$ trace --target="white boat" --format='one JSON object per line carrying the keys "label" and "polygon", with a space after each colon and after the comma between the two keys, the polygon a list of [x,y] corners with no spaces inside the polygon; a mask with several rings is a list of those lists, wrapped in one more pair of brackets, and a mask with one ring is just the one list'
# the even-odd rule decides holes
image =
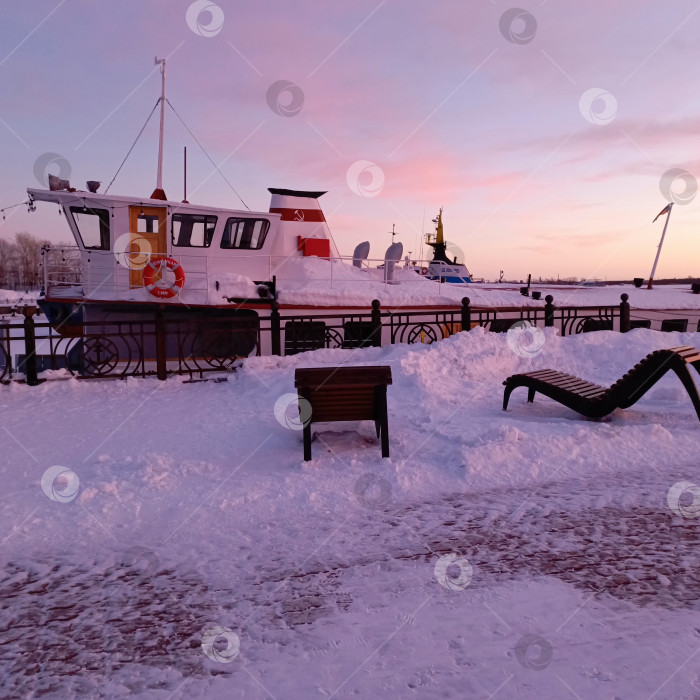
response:
{"label": "white boat", "polygon": [[[400,242],[389,247],[381,270],[369,257],[369,243],[360,244],[351,258],[343,258],[338,251],[318,200],[325,192],[272,188],[269,211],[212,207],[167,199],[163,187],[163,132],[165,99],[165,65],[162,61],[161,130],[156,189],[150,196],[121,196],[99,192],[99,182],[88,181],[86,191],[74,189],[70,183],[49,175],[49,189],[28,189],[30,209],[40,202],[58,205],[77,244],[73,249],[47,247],[44,252],[45,285],[39,304],[59,332],[77,336],[87,324],[151,320],[158,311],[167,321],[241,324],[244,329],[253,329],[262,320],[270,318],[273,301],[281,311],[314,317],[336,313],[367,313],[373,299],[392,285],[384,300],[405,312],[459,306],[459,298],[442,298],[439,286],[399,266],[403,249]],[[445,255],[440,214],[434,259],[428,265],[428,279],[453,280],[456,267]],[[411,288],[403,295],[395,288],[403,284]],[[241,354],[253,351],[252,330],[249,346]]]}

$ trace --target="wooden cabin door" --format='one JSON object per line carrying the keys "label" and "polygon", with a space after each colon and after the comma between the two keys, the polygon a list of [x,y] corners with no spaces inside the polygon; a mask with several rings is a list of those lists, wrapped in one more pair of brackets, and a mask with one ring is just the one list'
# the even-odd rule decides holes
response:
{"label": "wooden cabin door", "polygon": [[[143,286],[143,269],[148,261],[148,254],[167,256],[167,210],[163,207],[151,207],[131,206],[129,210],[130,234],[130,246],[128,251],[131,255],[130,276],[130,287],[139,288]],[[154,280],[157,281],[159,273],[158,271]]]}

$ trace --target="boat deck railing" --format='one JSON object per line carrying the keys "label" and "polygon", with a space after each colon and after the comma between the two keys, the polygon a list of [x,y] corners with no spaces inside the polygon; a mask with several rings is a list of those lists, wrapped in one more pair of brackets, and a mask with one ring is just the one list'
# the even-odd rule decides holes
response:
{"label": "boat deck railing", "polygon": [[[98,250],[82,250],[76,246],[44,246],[42,250],[44,281],[44,288],[48,297],[82,298],[96,300],[141,301],[153,300],[144,289],[142,283],[135,284],[132,271],[138,272],[137,279],[142,279],[143,271],[152,256],[174,257],[155,252],[149,254]],[[187,297],[183,302],[193,304],[208,304],[209,263],[207,256],[189,256],[185,257],[189,268],[186,278]],[[181,262],[180,256],[174,256],[176,262]]]}
{"label": "boat deck railing", "polygon": [[42,247],[42,261],[44,285],[44,289],[51,289],[57,292],[61,290],[81,287],[82,281],[82,275],[80,249],[76,246],[51,246],[47,245]]}
{"label": "boat deck railing", "polygon": [[[80,299],[134,301],[146,301],[151,300],[140,283],[134,283],[133,271],[143,270],[152,256],[167,254],[118,251],[82,250],[76,246],[51,246],[42,248],[44,284],[47,296]],[[189,304],[221,304],[224,294],[219,294],[217,279],[226,280],[227,274],[236,273],[254,282],[270,282],[275,278],[279,281],[300,281],[302,273],[298,266],[299,261],[320,259],[294,256],[251,255],[241,254],[231,258],[218,258],[214,255],[198,255],[187,248],[187,253],[172,252],[167,256],[179,263],[185,272],[185,285],[174,301]],[[420,274],[426,271],[431,261],[413,258],[395,262],[393,276],[385,274],[383,258],[370,258],[359,261],[353,266],[353,256],[337,256],[321,260],[328,264],[314,266],[313,283],[321,289],[337,289],[349,283],[355,285],[366,283],[390,285],[406,280],[405,273]],[[230,297],[245,297],[255,294],[255,289],[243,281],[238,285],[234,283]],[[434,296],[441,296],[441,287],[437,286]],[[358,267],[368,274],[357,275]]]}

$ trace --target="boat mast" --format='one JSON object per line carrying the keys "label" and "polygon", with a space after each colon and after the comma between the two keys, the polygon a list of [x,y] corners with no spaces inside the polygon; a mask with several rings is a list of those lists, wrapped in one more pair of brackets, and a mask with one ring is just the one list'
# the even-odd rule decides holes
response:
{"label": "boat mast", "polygon": [[442,220],[441,218],[443,209],[441,206],[438,216],[436,224],[436,244],[444,244],[444,238]]}
{"label": "boat mast", "polygon": [[161,69],[162,85],[162,90],[160,100],[160,120],[159,143],[157,182],[156,188],[151,196],[151,199],[158,199],[165,200],[167,199],[163,189],[162,179],[163,171],[164,130],[166,97],[166,59],[159,59],[155,57],[155,65],[160,65]]}
{"label": "boat mast", "polygon": [[430,236],[427,237],[426,242],[427,245],[433,248],[434,252],[432,262],[442,262],[451,265],[457,264],[454,261],[449,259],[446,254],[446,245],[444,241],[444,233],[442,219],[442,208],[441,206],[437,218],[432,220],[436,225],[434,242],[429,241]]}

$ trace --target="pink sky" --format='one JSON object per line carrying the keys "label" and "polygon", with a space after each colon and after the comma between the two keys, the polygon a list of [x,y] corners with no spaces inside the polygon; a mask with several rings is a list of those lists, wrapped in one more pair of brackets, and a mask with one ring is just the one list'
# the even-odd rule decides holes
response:
{"label": "pink sky", "polygon": [[[382,257],[394,222],[406,249],[416,253],[420,235],[443,205],[446,236],[465,252],[467,265],[477,276],[522,278],[528,274],[607,278],[648,276],[663,222],[651,220],[666,204],[659,182],[671,167],[700,175],[700,158],[694,149],[700,125],[700,92],[698,84],[700,9],[695,2],[542,2],[518,5],[536,21],[536,31],[518,42],[525,20],[514,20],[515,43],[507,40],[498,26],[510,2],[412,2],[361,0],[353,3],[265,0],[254,3],[219,2],[188,25],[189,0],[125,0],[111,4],[77,0],[37,0],[5,7],[0,25],[0,146],[0,207],[22,201],[27,187],[35,187],[34,164],[46,152],[58,153],[70,163],[72,184],[82,189],[87,178],[109,182],[159,95],[159,77],[153,66],[154,55],[168,56],[168,97],[238,191],[251,209],[268,210],[267,186],[328,190],[321,202],[341,252],[348,253],[363,239],[372,242],[372,257]],[[182,199],[182,146],[188,146],[190,202],[235,208],[241,205],[171,112],[167,112],[165,188],[171,199]],[[700,237],[697,228],[699,197],[674,209],[657,276],[700,275]],[[155,186],[157,127],[153,119],[111,191],[117,194],[147,196]],[[0,236],[11,237],[21,229],[55,241],[69,239],[67,228],[51,205],[29,215],[20,207],[0,223]],[[371,161],[383,175],[384,185],[375,197],[361,197],[348,185],[347,172],[356,161]],[[297,85],[304,103],[294,116],[280,116],[267,105],[267,89],[281,79]],[[581,96],[598,87],[615,98],[603,125],[586,119],[580,107]],[[599,99],[586,114],[594,120],[604,106]]]}

